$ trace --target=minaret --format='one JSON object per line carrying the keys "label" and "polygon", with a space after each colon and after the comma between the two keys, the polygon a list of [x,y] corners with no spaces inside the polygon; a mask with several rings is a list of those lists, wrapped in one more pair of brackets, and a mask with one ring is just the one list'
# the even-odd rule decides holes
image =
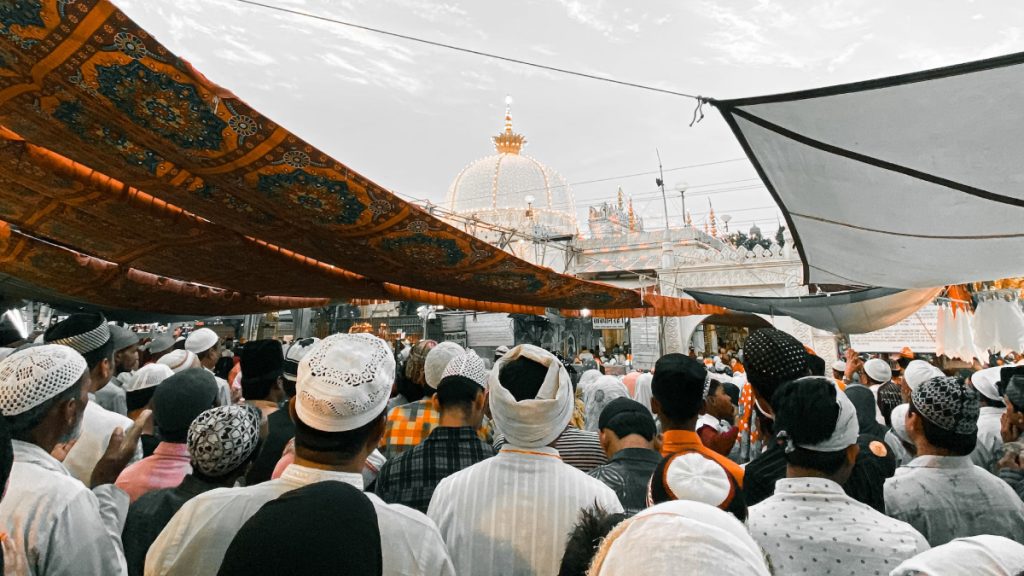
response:
{"label": "minaret", "polygon": [[712,203],[709,198],[710,218],[710,228],[711,228],[710,232],[712,237],[717,237],[717,229],[716,218]]}
{"label": "minaret", "polygon": [[519,154],[526,141],[524,136],[513,132],[511,112],[511,108],[512,99],[508,95],[505,100],[506,104],[506,109],[504,131],[498,135],[492,138],[494,142],[497,152],[503,154],[507,153],[512,154]]}
{"label": "minaret", "polygon": [[618,188],[617,196],[618,194],[618,208],[621,212],[624,208],[624,200],[623,191],[620,185]]}
{"label": "minaret", "polygon": [[633,205],[632,197],[630,197],[628,205],[628,217],[629,229],[632,233],[636,230],[636,219],[634,210]]}

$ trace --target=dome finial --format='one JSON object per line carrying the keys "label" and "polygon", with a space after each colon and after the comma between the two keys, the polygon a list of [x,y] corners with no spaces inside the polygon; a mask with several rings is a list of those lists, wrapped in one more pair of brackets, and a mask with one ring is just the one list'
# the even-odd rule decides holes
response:
{"label": "dome finial", "polygon": [[505,101],[506,105],[505,117],[504,132],[494,137],[493,138],[497,152],[502,153],[519,154],[526,141],[523,136],[513,132],[511,110],[512,99],[510,95],[506,95]]}

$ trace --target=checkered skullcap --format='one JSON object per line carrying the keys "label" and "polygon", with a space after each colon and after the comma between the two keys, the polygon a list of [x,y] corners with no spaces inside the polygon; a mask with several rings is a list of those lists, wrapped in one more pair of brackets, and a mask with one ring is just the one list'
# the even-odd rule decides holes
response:
{"label": "checkered skullcap", "polygon": [[977,423],[980,411],[980,405],[977,393],[969,388],[961,379],[950,377],[936,377],[922,383],[911,395],[911,400],[914,407],[923,417],[940,428],[956,434],[973,435],[978,431]]}
{"label": "checkered skullcap", "polygon": [[190,424],[187,437],[187,447],[194,466],[205,475],[211,477],[219,477],[236,469],[250,459],[258,446],[260,438],[261,415],[258,410],[248,405],[229,405],[210,409],[203,412]]}
{"label": "checkered skullcap", "polygon": [[756,385],[775,385],[808,375],[807,351],[799,341],[788,333],[772,328],[756,330],[746,341],[744,348],[744,363],[749,381]]}
{"label": "checkered skullcap", "polygon": [[0,362],[0,413],[7,417],[21,414],[50,400],[74,385],[83,375],[87,368],[87,363],[80,353],[67,346],[54,344],[48,344],[30,347],[12,354]]}
{"label": "checkered skullcap", "polygon": [[442,375],[439,386],[444,383],[445,379],[451,376],[458,376],[471,380],[483,388],[486,388],[489,373],[482,359],[473,350],[469,350],[464,353],[450,360]]}

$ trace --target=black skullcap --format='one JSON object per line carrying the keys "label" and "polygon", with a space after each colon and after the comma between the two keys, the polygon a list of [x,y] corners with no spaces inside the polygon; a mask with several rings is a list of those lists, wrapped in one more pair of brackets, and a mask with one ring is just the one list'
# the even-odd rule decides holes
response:
{"label": "black skullcap", "polygon": [[76,313],[51,327],[44,333],[44,342],[49,343],[66,345],[83,355],[103,347],[111,338],[110,330],[103,315],[96,313]]}
{"label": "black skullcap", "polygon": [[610,429],[618,436],[622,438],[631,434],[639,434],[648,440],[653,439],[657,432],[653,416],[648,408],[638,402],[627,397],[619,397],[607,404],[601,412],[598,419],[598,430]]}
{"label": "black skullcap", "polygon": [[676,420],[685,420],[697,415],[703,403],[708,374],[704,364],[686,355],[678,353],[672,353],[661,357],[656,363],[651,386],[654,398],[658,400],[665,415]]}
{"label": "black skullcap", "polygon": [[375,508],[367,496],[353,486],[337,481],[324,481],[290,491],[267,503],[242,526],[226,551],[218,576],[253,576],[291,574],[341,574],[357,576],[381,575],[383,571],[381,537]]}
{"label": "black skullcap", "polygon": [[1024,375],[1014,375],[1009,381],[1006,387],[1004,394],[1013,406],[1015,410],[1024,412]]}
{"label": "black skullcap", "polygon": [[809,371],[807,351],[801,343],[788,333],[772,328],[765,328],[756,331],[747,339],[744,348],[745,365],[749,382],[770,401],[770,397],[776,387],[782,383],[808,375]]}
{"label": "black skullcap", "polygon": [[241,354],[241,369],[243,386],[247,380],[268,379],[275,379],[283,374],[284,358],[282,345],[278,340],[270,339],[252,341],[246,344]]}
{"label": "black skullcap", "polygon": [[153,398],[154,421],[162,436],[184,439],[190,424],[200,413],[213,407],[218,395],[218,386],[213,374],[201,368],[193,368],[184,370],[165,379],[157,386]]}

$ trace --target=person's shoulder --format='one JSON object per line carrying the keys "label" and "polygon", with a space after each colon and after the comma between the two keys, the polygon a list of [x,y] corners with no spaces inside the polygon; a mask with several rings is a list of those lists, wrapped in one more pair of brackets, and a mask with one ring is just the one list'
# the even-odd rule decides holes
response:
{"label": "person's shoulder", "polygon": [[88,406],[92,406],[90,417],[93,421],[93,425],[99,427],[110,428],[123,427],[125,430],[134,423],[131,419],[118,413],[105,409],[96,402],[90,401]]}
{"label": "person's shoulder", "polygon": [[[388,522],[390,528],[399,527],[403,530],[418,533],[425,528],[437,530],[435,523],[427,517],[424,513],[402,504],[386,502],[374,493],[366,492],[365,495],[369,498],[377,513],[379,521]],[[381,525],[381,533],[385,533],[385,527]],[[409,526],[410,522],[416,526]]]}
{"label": "person's shoulder", "polygon": [[26,499],[47,501],[47,508],[60,508],[77,498],[88,498],[92,491],[75,477],[44,468],[32,463],[14,461],[4,501]]}

